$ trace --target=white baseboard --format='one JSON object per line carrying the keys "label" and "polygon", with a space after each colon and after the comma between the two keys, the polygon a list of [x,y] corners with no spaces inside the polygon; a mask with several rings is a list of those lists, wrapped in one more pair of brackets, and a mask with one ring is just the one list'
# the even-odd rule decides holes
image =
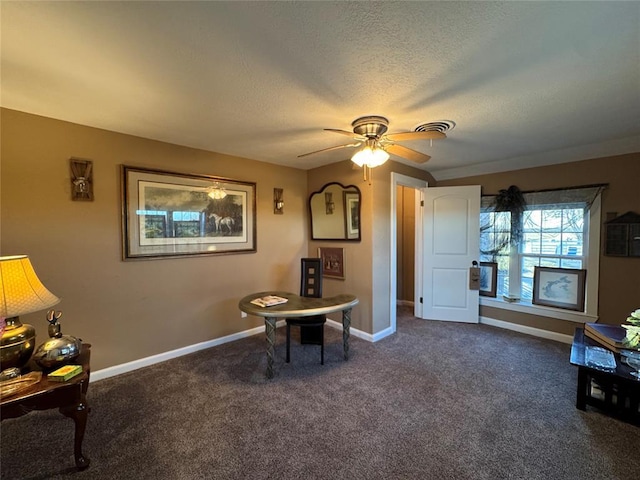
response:
{"label": "white baseboard", "polygon": [[[374,337],[370,334],[351,327],[350,330],[350,335],[370,342],[374,342]],[[342,323],[337,321],[332,320],[327,317],[327,325],[338,330],[342,330]]]}
{"label": "white baseboard", "polygon": [[[266,328],[261,326],[230,335],[184,347],[159,354],[147,357],[122,364],[91,372],[90,382],[96,381],[126,373],[161,362],[227,343],[258,334],[264,334]],[[284,321],[278,321],[276,327],[280,327],[284,325]]]}
{"label": "white baseboard", "polygon": [[397,332],[390,327],[386,328],[386,329],[379,332],[372,336],[372,341],[375,342],[379,341]]}
{"label": "white baseboard", "polygon": [[[90,382],[97,381],[129,372],[185,355],[209,348],[217,346],[251,336],[265,333],[265,327],[261,326],[223,337],[203,342],[147,357],[122,364],[91,372],[90,378]],[[374,341],[372,335],[366,333],[351,327],[350,334],[356,337],[369,341]],[[333,328],[342,330],[342,323],[327,319],[327,324]],[[278,328],[285,325],[284,320],[280,320],[276,324]]]}
{"label": "white baseboard", "polygon": [[519,332],[534,336],[548,339],[564,343],[571,345],[573,341],[573,337],[570,335],[562,334],[550,331],[503,321],[481,316],[480,319],[480,323],[501,328]]}
{"label": "white baseboard", "polygon": [[[122,364],[91,372],[90,382],[93,382],[126,373],[175,358],[258,334],[264,334],[265,330],[263,326],[247,330],[223,337],[173,350]],[[480,317],[480,323],[557,341],[571,345],[573,340],[572,336],[549,331],[532,327],[515,324],[486,317]],[[350,334],[355,337],[371,342],[376,342],[394,333],[390,327],[373,335],[351,327]],[[327,325],[338,330],[342,330],[342,323],[327,318]],[[277,322],[277,328],[284,326],[285,322],[282,320]]]}

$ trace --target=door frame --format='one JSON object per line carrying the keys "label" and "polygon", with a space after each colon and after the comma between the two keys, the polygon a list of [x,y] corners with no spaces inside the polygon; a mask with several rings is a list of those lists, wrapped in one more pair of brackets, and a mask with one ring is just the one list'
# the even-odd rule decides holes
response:
{"label": "door frame", "polygon": [[[397,191],[397,186],[403,186],[415,189],[420,193],[416,195],[416,208],[419,208],[419,200],[422,196],[422,191],[428,187],[428,181],[394,172],[391,172],[391,190],[390,251],[390,310],[389,312],[391,333],[395,333],[397,328],[397,318],[396,314],[397,304]],[[416,214],[415,231],[416,238],[415,249],[416,266],[414,275],[415,277],[414,312],[417,312],[419,307],[421,312],[421,306],[417,300],[419,297],[418,292],[422,292],[422,260],[423,256],[422,247],[422,215]]]}

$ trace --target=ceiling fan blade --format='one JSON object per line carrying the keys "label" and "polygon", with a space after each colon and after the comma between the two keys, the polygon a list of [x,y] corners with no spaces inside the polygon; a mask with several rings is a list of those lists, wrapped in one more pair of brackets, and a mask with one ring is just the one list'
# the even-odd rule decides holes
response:
{"label": "ceiling fan blade", "polygon": [[356,133],[338,129],[332,129],[326,128],[323,130],[330,132],[336,133],[347,136],[359,140],[366,140],[366,137],[361,135],[356,134]]}
{"label": "ceiling fan blade", "polygon": [[385,149],[387,152],[407,159],[419,163],[424,163],[428,161],[431,157],[430,156],[406,147],[399,145],[394,144],[390,144],[385,147]]}
{"label": "ceiling fan blade", "polygon": [[385,135],[384,138],[393,141],[407,141],[411,140],[438,139],[442,139],[446,138],[446,134],[438,131],[419,131],[417,132],[404,132],[392,134]]}
{"label": "ceiling fan blade", "polygon": [[354,143],[352,144],[348,144],[331,147],[311,152],[299,155],[298,154],[298,158],[308,156],[319,153],[326,152],[339,149],[353,147],[357,147],[361,145],[361,143]]}

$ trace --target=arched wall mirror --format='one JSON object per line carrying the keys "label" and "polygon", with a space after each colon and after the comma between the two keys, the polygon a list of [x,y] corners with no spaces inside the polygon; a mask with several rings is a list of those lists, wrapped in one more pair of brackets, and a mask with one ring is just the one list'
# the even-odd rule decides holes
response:
{"label": "arched wall mirror", "polygon": [[359,188],[353,185],[345,186],[336,182],[332,182],[323,186],[320,191],[312,193],[309,200],[311,227],[311,240],[327,240],[360,241],[360,202],[361,198]]}

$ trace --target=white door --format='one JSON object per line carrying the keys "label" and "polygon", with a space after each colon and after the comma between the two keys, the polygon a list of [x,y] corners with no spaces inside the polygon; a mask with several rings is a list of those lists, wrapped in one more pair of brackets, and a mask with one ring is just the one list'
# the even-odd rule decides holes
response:
{"label": "white door", "polygon": [[423,190],[424,199],[423,218],[423,271],[422,318],[428,319],[475,323],[479,323],[479,291],[469,289],[470,268],[474,261],[479,261],[479,239],[480,185],[475,186],[427,188]]}

